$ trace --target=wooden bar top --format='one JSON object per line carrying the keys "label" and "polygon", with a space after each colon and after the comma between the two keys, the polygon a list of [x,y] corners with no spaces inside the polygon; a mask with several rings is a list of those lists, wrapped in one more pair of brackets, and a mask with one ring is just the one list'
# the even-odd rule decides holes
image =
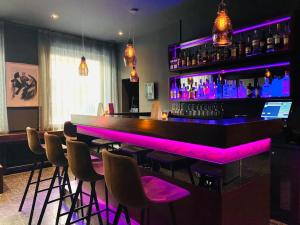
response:
{"label": "wooden bar top", "polygon": [[174,118],[170,118],[166,121],[162,120],[155,120],[148,117],[131,118],[124,116],[94,116],[72,115],[71,120],[74,124],[101,128],[154,137],[190,143],[222,148],[226,148],[243,144],[271,137],[279,133],[283,126],[282,120],[278,119],[267,120],[260,118],[237,118],[213,120]]}

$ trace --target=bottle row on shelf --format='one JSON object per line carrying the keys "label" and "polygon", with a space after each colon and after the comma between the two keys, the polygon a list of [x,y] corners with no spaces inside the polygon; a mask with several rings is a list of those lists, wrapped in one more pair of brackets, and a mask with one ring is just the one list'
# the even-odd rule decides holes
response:
{"label": "bottle row on shelf", "polygon": [[265,28],[241,34],[237,36],[234,36],[233,44],[228,47],[214,47],[211,43],[207,43],[203,45],[181,50],[179,48],[175,55],[170,52],[170,70],[173,70],[183,68],[187,68],[206,64],[208,63],[240,58],[246,57],[279,51],[289,49],[290,37],[290,27],[289,22],[282,24],[280,23],[275,26],[269,26],[266,30]]}
{"label": "bottle row on shelf", "polygon": [[285,97],[290,97],[290,78],[289,71],[286,70],[283,76],[281,75],[269,77],[238,80],[229,80],[223,79],[219,75],[216,80],[213,75],[207,76],[199,76],[184,78],[170,78],[170,100],[181,100],[185,101],[190,100],[221,99],[234,99],[241,98],[239,99],[252,98],[262,98]]}
{"label": "bottle row on shelf", "polygon": [[170,108],[171,112],[171,115],[176,116],[184,116],[200,118],[207,118],[211,119],[213,118],[215,119],[224,117],[224,111],[223,104],[216,104],[218,103],[212,104],[200,104],[196,103],[194,104],[172,104]]}

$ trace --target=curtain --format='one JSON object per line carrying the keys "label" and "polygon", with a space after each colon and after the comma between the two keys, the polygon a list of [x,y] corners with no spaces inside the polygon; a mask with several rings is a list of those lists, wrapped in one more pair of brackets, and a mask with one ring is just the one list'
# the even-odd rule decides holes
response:
{"label": "curtain", "polygon": [[[98,42],[100,41],[86,41],[84,51],[82,47],[80,38],[58,33],[43,31],[39,31],[39,46],[40,84],[40,128],[44,130],[58,130],[62,128],[64,122],[70,120],[71,114],[97,115],[97,105],[102,102],[106,109],[109,103],[113,103],[116,109],[118,105],[117,98],[117,81],[116,58],[115,48],[113,44]],[[89,72],[88,76],[79,76],[79,67],[80,59],[84,55],[87,61]]]}
{"label": "curtain", "polygon": [[7,117],[6,98],[6,92],[5,73],[5,59],[4,40],[4,25],[1,21],[0,24],[0,133],[4,133],[8,132],[8,122]]}

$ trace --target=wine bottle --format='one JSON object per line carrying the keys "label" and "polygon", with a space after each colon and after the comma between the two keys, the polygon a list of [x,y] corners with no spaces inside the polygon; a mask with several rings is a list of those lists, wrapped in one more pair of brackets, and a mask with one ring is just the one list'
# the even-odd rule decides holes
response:
{"label": "wine bottle", "polygon": [[252,49],[251,36],[249,35],[248,34],[247,41],[245,49],[245,52],[246,56],[251,56],[252,54]]}
{"label": "wine bottle", "polygon": [[267,53],[275,52],[274,51],[274,38],[271,30],[271,26],[269,26],[269,31],[267,35]]}

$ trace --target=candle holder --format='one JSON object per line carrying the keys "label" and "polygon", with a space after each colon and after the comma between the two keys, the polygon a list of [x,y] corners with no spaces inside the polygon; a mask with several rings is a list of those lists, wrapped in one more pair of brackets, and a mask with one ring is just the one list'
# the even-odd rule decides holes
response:
{"label": "candle holder", "polygon": [[162,112],[162,120],[168,120],[168,112]]}

